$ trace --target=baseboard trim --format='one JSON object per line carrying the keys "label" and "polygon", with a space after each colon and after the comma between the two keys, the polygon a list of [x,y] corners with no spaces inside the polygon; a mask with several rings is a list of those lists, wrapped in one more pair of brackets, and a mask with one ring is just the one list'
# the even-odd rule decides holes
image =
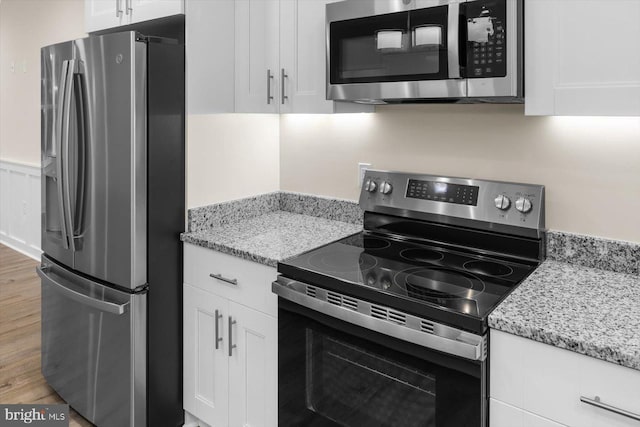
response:
{"label": "baseboard trim", "polygon": [[41,260],[42,251],[38,248],[36,248],[27,245],[22,242],[10,238],[4,234],[0,234],[0,244],[4,245],[33,259],[37,261]]}

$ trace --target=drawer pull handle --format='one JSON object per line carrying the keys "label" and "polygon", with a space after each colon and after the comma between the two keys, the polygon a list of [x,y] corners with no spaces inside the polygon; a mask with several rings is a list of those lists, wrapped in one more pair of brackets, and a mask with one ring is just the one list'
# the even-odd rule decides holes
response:
{"label": "drawer pull handle", "polygon": [[237,286],[238,284],[237,279],[231,279],[223,277],[221,274],[215,274],[211,273],[209,276],[212,278]]}
{"label": "drawer pull handle", "polygon": [[588,398],[581,395],[580,401],[587,404],[609,411],[629,418],[640,422],[640,415],[621,409],[615,407],[602,402],[599,396],[597,396],[593,399]]}

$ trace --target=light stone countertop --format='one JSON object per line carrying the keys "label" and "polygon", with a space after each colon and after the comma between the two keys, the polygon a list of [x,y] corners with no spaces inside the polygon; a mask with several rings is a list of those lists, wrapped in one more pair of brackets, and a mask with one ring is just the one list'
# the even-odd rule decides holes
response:
{"label": "light stone countertop", "polygon": [[[547,259],[500,304],[489,316],[489,327],[635,369],[640,371],[640,244],[605,239],[551,230],[547,235]],[[355,202],[294,193],[279,192],[193,209],[189,212],[189,231],[180,235],[183,241],[274,267],[280,261],[358,232],[362,231],[362,212]]]}
{"label": "light stone countertop", "polygon": [[203,231],[182,233],[181,237],[182,241],[200,246],[270,266],[276,267],[278,262],[301,253],[334,241],[362,231],[362,225],[316,217],[284,211],[271,211],[255,217]]}
{"label": "light stone countertop", "polygon": [[489,327],[496,329],[634,369],[640,370],[640,276],[615,272],[552,260],[546,260],[489,315]]}

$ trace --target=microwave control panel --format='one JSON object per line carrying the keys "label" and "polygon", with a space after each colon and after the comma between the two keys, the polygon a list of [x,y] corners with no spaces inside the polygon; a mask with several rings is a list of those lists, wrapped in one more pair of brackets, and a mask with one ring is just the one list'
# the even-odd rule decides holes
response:
{"label": "microwave control panel", "polygon": [[505,77],[507,73],[506,0],[481,0],[464,3],[464,16],[467,31],[466,52],[467,52],[465,77],[474,78]]}

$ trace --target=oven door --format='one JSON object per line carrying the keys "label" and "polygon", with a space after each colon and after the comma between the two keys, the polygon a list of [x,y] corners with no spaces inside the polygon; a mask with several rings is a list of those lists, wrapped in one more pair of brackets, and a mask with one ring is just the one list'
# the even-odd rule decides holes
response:
{"label": "oven door", "polygon": [[423,347],[343,321],[279,297],[278,321],[279,329],[278,360],[279,426],[328,426],[359,427],[363,426],[482,427],[487,425],[486,362],[467,360]]}
{"label": "oven door", "polygon": [[460,56],[460,19],[460,2],[444,0],[421,0],[417,6],[416,2],[383,1],[341,2],[327,5],[327,71],[329,99],[357,101],[421,98],[457,98],[466,96],[466,81],[461,79]]}

